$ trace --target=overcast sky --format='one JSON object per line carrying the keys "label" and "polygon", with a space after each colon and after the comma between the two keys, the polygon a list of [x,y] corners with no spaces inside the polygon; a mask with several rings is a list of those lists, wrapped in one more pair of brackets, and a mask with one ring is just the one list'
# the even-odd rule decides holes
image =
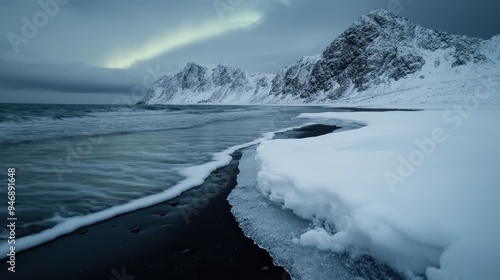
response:
{"label": "overcast sky", "polygon": [[306,0],[116,0],[0,0],[0,102],[57,103],[109,103],[130,101],[129,95],[137,97],[144,93],[161,72],[178,72],[188,61],[204,64],[228,63],[250,71],[273,73],[304,56],[322,52],[331,41],[354,22],[359,16],[377,8],[383,8],[406,17],[426,27],[454,33],[479,37],[487,39],[500,33],[500,1],[488,0]]}

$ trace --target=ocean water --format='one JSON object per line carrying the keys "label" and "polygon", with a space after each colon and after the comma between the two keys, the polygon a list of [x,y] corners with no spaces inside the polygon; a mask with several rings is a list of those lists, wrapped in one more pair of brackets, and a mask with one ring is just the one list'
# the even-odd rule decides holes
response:
{"label": "ocean water", "polygon": [[[1,172],[7,180],[7,168],[16,168],[16,196],[17,238],[39,235],[52,230],[51,237],[42,238],[35,242],[26,242],[25,247],[30,247],[72,230],[71,226],[57,232],[57,227],[71,220],[73,227],[78,227],[81,222],[87,224],[173,197],[184,189],[197,185],[208,173],[222,164],[232,149],[252,144],[265,133],[306,124],[306,120],[294,119],[299,113],[327,111],[327,109],[316,107],[226,106],[132,106],[0,104],[0,144]],[[0,197],[0,216],[7,217],[7,190]],[[7,228],[1,228],[0,241],[7,238]]]}

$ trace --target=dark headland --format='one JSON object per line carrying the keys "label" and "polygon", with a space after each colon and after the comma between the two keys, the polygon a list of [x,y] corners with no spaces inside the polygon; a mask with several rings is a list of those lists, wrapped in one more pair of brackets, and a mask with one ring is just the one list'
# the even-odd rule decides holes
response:
{"label": "dark headland", "polygon": [[[9,272],[5,260],[0,263],[0,279],[24,280],[43,279],[60,280],[64,279],[79,280],[110,279],[114,280],[207,279],[290,279],[283,267],[275,266],[267,251],[260,248],[249,238],[244,235],[231,213],[227,197],[236,184],[236,179],[241,151],[233,153],[233,159],[230,164],[214,171],[201,186],[191,189],[175,199],[116,217],[106,221],[86,227],[35,248],[19,253],[16,258],[16,273]],[[275,138],[300,138],[317,136],[331,132],[337,127],[321,125],[313,125],[280,134]]]}

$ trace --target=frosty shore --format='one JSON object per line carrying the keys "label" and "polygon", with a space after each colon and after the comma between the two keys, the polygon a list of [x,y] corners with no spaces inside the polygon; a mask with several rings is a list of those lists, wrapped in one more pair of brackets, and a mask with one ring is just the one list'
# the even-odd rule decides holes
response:
{"label": "frosty shore", "polygon": [[[366,255],[371,256],[411,279],[418,279],[423,276],[430,279],[497,279],[500,271],[495,263],[500,257],[497,239],[500,234],[500,224],[496,218],[500,203],[498,167],[500,163],[500,127],[497,108],[479,106],[456,106],[449,109],[406,112],[336,112],[303,114],[299,117],[314,120],[336,120],[340,123],[357,123],[361,128],[305,139],[265,141],[259,146],[253,163],[255,174],[246,179],[245,184],[255,186],[264,198],[292,211],[297,216],[310,221],[308,228],[297,228],[286,218],[279,222],[295,229],[282,236],[273,237],[306,253],[308,246],[333,255],[347,252],[353,256]],[[252,233],[275,254],[283,253],[283,248],[270,246],[254,229],[265,227],[265,223],[273,218],[252,220],[252,211],[237,211],[237,216],[247,231]],[[332,263],[310,261],[307,266],[307,279],[322,279],[321,272]],[[291,261],[287,269],[297,271],[304,268],[301,263]]]}

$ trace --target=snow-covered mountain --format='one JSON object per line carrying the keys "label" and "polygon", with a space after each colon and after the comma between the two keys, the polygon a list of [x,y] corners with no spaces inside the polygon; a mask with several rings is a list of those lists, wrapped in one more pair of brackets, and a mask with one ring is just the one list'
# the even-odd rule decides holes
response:
{"label": "snow-covered mountain", "polygon": [[488,82],[498,85],[500,80],[500,36],[496,36],[489,40],[451,34],[422,27],[405,18],[393,14],[385,10],[377,9],[361,17],[350,27],[330,44],[322,54],[303,58],[297,62],[279,71],[276,75],[249,73],[238,68],[223,64],[211,69],[191,63],[181,72],[175,75],[167,75],[158,80],[141,103],[146,104],[191,103],[207,102],[218,103],[341,103],[393,102],[418,100],[420,102],[434,102],[436,97],[446,101],[453,97],[462,96],[463,91],[458,90],[473,84]]}
{"label": "snow-covered mountain", "polygon": [[236,103],[240,104],[257,103],[268,98],[272,80],[275,75],[246,72],[238,68],[222,63],[215,66],[204,66],[193,63],[188,63],[182,71],[174,75],[168,74],[161,77],[156,81],[146,95],[138,104],[172,104],[195,103]]}

